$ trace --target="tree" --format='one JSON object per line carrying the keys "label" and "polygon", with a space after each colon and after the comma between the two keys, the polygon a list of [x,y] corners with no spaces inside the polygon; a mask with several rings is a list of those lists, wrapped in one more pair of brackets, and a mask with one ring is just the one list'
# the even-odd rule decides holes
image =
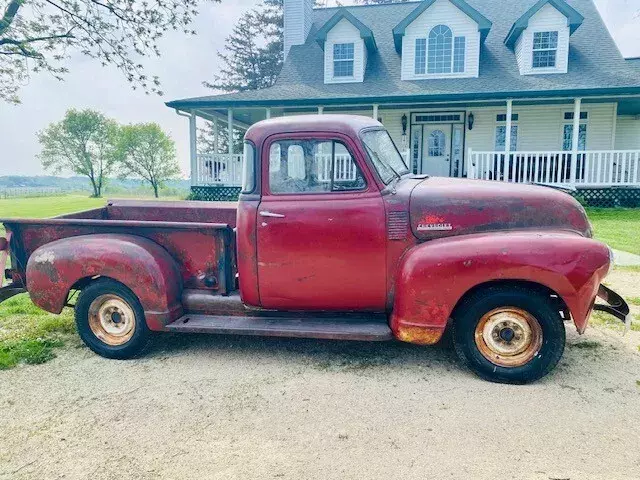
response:
{"label": "tree", "polygon": [[121,127],[118,154],[120,166],[120,173],[123,177],[132,175],[141,178],[149,183],[152,187],[156,198],[158,198],[158,191],[165,181],[176,177],[181,173],[176,157],[175,142],[155,123],[144,123]]}
{"label": "tree", "polygon": [[47,71],[60,80],[66,72],[65,61],[70,53],[74,51],[98,60],[102,65],[115,65],[135,87],[140,86],[146,91],[161,94],[158,77],[149,78],[144,72],[144,66],[136,60],[142,56],[159,55],[158,42],[167,30],[181,30],[187,34],[195,34],[188,27],[197,13],[198,0],[0,0],[0,5],[5,2],[6,8],[0,7],[0,99],[19,104],[18,90],[28,79],[31,72]]}
{"label": "tree", "polygon": [[115,166],[118,141],[118,127],[115,121],[107,118],[99,112],[88,110],[79,111],[72,109],[67,111],[63,120],[49,125],[45,130],[38,133],[38,137],[43,149],[39,156],[45,169],[58,173],[65,170],[88,177],[93,188],[93,197],[100,197],[106,178]]}
{"label": "tree", "polygon": [[264,4],[243,14],[231,34],[226,40],[224,51],[218,52],[218,56],[222,62],[222,67],[219,74],[215,76],[213,82],[202,82],[207,87],[228,92],[235,91],[255,90],[268,87],[274,84],[283,62],[283,0],[267,0]]}

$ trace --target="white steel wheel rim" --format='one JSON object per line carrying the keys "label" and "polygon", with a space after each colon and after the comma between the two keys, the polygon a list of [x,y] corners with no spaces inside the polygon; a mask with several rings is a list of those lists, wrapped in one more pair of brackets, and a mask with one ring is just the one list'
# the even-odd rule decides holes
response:
{"label": "white steel wheel rim", "polygon": [[126,343],[132,338],[135,331],[135,314],[132,308],[125,300],[118,296],[113,294],[105,294],[99,296],[90,303],[88,315],[89,326],[94,335],[104,343],[111,346],[118,346]]}

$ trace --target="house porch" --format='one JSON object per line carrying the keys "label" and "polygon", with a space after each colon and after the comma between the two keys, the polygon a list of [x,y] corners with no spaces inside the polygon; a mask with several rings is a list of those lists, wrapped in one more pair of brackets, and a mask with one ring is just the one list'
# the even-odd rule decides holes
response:
{"label": "house porch", "polygon": [[[413,172],[441,176],[476,178],[499,181],[571,186],[582,190],[582,196],[595,189],[600,202],[603,190],[617,189],[611,203],[640,202],[640,100],[634,97],[580,98],[520,100],[473,101],[432,104],[375,104],[342,106],[332,105],[219,108],[200,109],[189,112],[190,123],[192,188],[194,192],[223,192],[223,198],[236,196],[240,186],[242,161],[242,135],[250,125],[266,118],[302,114],[344,113],[371,116],[383,123]],[[210,142],[198,143],[198,122],[209,123]],[[220,199],[216,195],[207,194],[210,199]]]}

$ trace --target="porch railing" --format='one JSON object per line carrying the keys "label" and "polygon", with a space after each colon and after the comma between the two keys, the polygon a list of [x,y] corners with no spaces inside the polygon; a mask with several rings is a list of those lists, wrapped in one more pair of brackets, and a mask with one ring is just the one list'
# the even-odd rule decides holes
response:
{"label": "porch railing", "polygon": [[196,185],[222,185],[237,186],[241,185],[242,161],[243,156],[240,154],[198,154],[197,159],[197,168],[195,182]]}
{"label": "porch railing", "polygon": [[618,150],[580,151],[575,155],[569,151],[515,151],[507,153],[498,151],[474,151],[470,149],[467,156],[467,177],[470,178],[520,183],[539,183],[560,185],[565,184],[577,186],[631,186],[640,185],[640,150]]}

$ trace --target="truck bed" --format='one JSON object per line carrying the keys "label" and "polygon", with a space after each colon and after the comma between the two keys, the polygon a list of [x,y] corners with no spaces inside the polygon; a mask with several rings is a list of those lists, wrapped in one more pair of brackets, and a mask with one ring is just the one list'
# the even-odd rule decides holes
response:
{"label": "truck bed", "polygon": [[112,200],[106,203],[105,207],[44,219],[14,218],[0,219],[10,234],[11,276],[15,284],[26,284],[25,269],[30,255],[42,245],[69,237],[94,234],[126,234],[148,238],[165,248],[175,260],[181,273],[184,288],[206,290],[227,296],[235,287],[236,260],[234,227],[237,207],[236,202],[153,201]]}

